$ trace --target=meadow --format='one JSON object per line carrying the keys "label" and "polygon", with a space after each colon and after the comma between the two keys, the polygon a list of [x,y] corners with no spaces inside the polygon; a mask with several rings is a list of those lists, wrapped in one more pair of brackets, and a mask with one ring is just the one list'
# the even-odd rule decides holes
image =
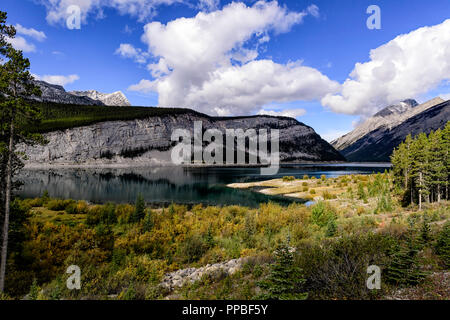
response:
{"label": "meadow", "polygon": [[[354,299],[449,299],[450,233],[450,202],[426,203],[421,211],[415,204],[402,208],[399,194],[395,190],[390,173],[371,175],[350,175],[337,178],[303,179],[284,178],[277,182],[266,182],[271,185],[279,185],[271,192],[308,194],[316,202],[311,206],[295,203],[285,207],[272,203],[261,204],[257,210],[238,206],[213,207],[172,205],[163,208],[149,209],[140,197],[135,204],[109,204],[98,205],[67,199],[51,199],[47,194],[35,199],[16,199],[13,206],[11,244],[7,276],[7,295],[2,298],[27,299],[259,299],[263,298]],[[199,270],[199,268],[240,258],[241,264],[236,272],[230,273],[218,270],[203,273],[196,281],[184,281],[180,287],[170,288],[161,285],[168,273],[180,270]],[[288,295],[277,295],[274,285],[281,270],[298,270]],[[69,265],[78,265],[81,270],[81,290],[68,290],[65,285],[68,276],[65,272]],[[380,290],[369,290],[366,285],[368,265],[377,265],[382,269]],[[286,261],[279,260],[278,249],[283,245],[288,249],[285,253]]]}

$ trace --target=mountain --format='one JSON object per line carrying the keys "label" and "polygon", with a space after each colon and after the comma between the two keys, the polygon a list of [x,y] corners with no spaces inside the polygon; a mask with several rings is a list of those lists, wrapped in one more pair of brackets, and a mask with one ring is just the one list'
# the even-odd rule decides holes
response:
{"label": "mountain", "polygon": [[48,83],[44,81],[35,80],[35,84],[41,89],[42,95],[39,97],[36,96],[30,97],[34,100],[44,102],[52,102],[57,103],[78,105],[121,106],[130,106],[130,103],[124,94],[120,91],[112,93],[102,93],[94,90],[84,91],[74,91],[68,92],[61,86]]}
{"label": "mountain", "polygon": [[35,84],[41,89],[42,95],[38,97],[39,96],[32,96],[31,98],[36,101],[47,102],[61,103],[79,105],[104,105],[101,101],[92,99],[86,96],[78,96],[68,93],[62,86],[58,85],[51,84],[40,80],[35,80]]}
{"label": "mountain", "polygon": [[45,133],[44,136],[49,143],[45,145],[26,146],[22,145],[17,149],[27,154],[26,164],[30,166],[63,165],[126,165],[171,164],[171,150],[175,144],[171,140],[172,133],[177,129],[185,129],[193,133],[194,121],[201,121],[203,130],[215,128],[224,133],[226,129],[269,129],[279,129],[280,137],[280,160],[284,162],[301,161],[342,161],[346,160],[328,143],[324,140],[310,127],[292,118],[271,116],[227,117],[214,118],[185,108],[182,112],[167,112],[138,119],[118,121],[104,121],[89,125]]}
{"label": "mountain", "polygon": [[131,106],[130,102],[129,101],[126,97],[121,91],[117,91],[113,93],[102,93],[95,90],[90,90],[86,91],[70,91],[69,93],[73,95],[79,96],[83,96],[91,98],[91,99],[100,101],[106,105],[109,106]]}
{"label": "mountain", "polygon": [[398,104],[389,106],[383,109],[357,127],[349,133],[331,142],[331,144],[345,156],[350,161],[373,161],[377,162],[390,160],[390,156],[394,148],[403,141],[408,134],[416,135],[422,132],[428,133],[433,130],[443,127],[450,118],[450,101],[445,101],[440,98],[435,98],[422,104],[418,105],[416,101],[411,99],[405,100]]}

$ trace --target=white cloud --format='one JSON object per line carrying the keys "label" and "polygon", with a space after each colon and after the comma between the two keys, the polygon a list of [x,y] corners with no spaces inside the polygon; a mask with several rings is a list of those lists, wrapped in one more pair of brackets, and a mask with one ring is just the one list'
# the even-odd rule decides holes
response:
{"label": "white cloud", "polygon": [[370,52],[370,61],[365,63],[357,63],[349,78],[342,84],[342,91],[336,95],[329,94],[321,100],[323,105],[330,108],[334,112],[367,116],[374,113],[386,105],[408,98],[412,98],[424,93],[436,87],[443,81],[450,78],[450,18],[439,25],[420,28],[407,34],[401,35]]}
{"label": "white cloud", "polygon": [[130,58],[135,60],[136,62],[141,64],[146,63],[147,59],[150,55],[146,52],[143,52],[140,48],[136,48],[130,44],[120,44],[119,48],[115,51],[115,54],[117,54],[125,58]]}
{"label": "white cloud", "polygon": [[134,17],[138,18],[139,21],[143,21],[154,16],[156,12],[156,7],[163,5],[171,5],[175,3],[181,3],[185,0],[37,0],[46,7],[47,11],[46,21],[51,24],[60,23],[64,24],[68,16],[67,12],[67,8],[72,5],[77,5],[81,11],[81,17],[82,23],[86,23],[88,15],[93,15],[97,18],[104,18],[104,8],[113,8],[119,11],[123,15],[127,14]]}
{"label": "white cloud", "polygon": [[320,16],[319,7],[314,4],[313,4],[309,6],[306,10],[308,13],[317,18]]}
{"label": "white cloud", "polygon": [[68,84],[70,84],[80,79],[78,75],[74,74],[66,76],[62,75],[48,75],[40,76],[33,74],[33,77],[37,80],[41,80],[52,84],[64,86]]}
{"label": "white cloud", "polygon": [[6,38],[6,39],[16,50],[20,50],[26,53],[31,52],[35,52],[36,50],[36,46],[35,48],[34,44],[27,42],[28,41],[24,38],[20,36],[17,36],[13,38]]}
{"label": "white cloud", "polygon": [[321,134],[320,133],[321,138],[327,141],[327,142],[331,142],[340,137],[348,133],[350,131],[344,130],[337,130],[333,129]]}
{"label": "white cloud", "polygon": [[264,109],[259,111],[258,114],[261,115],[281,116],[295,118],[302,116],[306,114],[306,110],[304,109],[298,108],[300,109],[295,109],[275,110],[268,110]]}
{"label": "white cloud", "polygon": [[43,31],[39,31],[33,28],[26,28],[19,24],[16,24],[15,27],[17,34],[20,34],[28,36],[36,40],[41,42],[45,40],[47,38],[44,32]]}
{"label": "white cloud", "polygon": [[205,11],[213,11],[218,9],[220,4],[220,0],[199,0],[198,7],[200,10]]}
{"label": "white cloud", "polygon": [[443,93],[439,95],[442,99],[448,101],[446,100],[450,100],[450,93]]}
{"label": "white cloud", "polygon": [[268,32],[276,34],[287,32],[296,24],[301,23],[308,12],[291,12],[285,7],[279,6],[277,2],[258,1],[251,8],[242,3],[231,3],[220,10],[209,13],[200,12],[194,18],[182,18],[174,20],[164,25],[158,22],[153,22],[146,25],[142,40],[148,44],[151,53],[158,61],[148,67],[156,79],[152,81],[144,79],[137,84],[130,86],[130,90],[145,92],[155,91],[159,93],[159,106],[181,106],[190,107],[209,114],[227,115],[236,114],[248,114],[260,110],[261,106],[274,101],[283,102],[287,101],[320,99],[326,94],[337,91],[339,86],[315,69],[304,66],[299,62],[286,64],[279,64],[269,60],[255,60],[258,55],[258,47],[248,48],[248,40],[269,41]]}

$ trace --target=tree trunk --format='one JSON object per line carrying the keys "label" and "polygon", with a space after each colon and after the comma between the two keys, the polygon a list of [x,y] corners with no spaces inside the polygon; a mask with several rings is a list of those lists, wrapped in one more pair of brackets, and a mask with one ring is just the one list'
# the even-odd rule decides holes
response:
{"label": "tree trunk", "polygon": [[420,182],[419,191],[419,210],[423,209],[422,208],[422,172],[420,172],[419,175],[419,184]]}
{"label": "tree trunk", "polygon": [[5,200],[4,218],[3,231],[3,235],[1,255],[0,274],[0,293],[4,293],[5,278],[7,258],[8,234],[9,225],[10,205],[11,198],[12,180],[12,158],[14,150],[14,113],[11,119],[10,132],[8,153],[8,157],[6,171],[6,177]]}

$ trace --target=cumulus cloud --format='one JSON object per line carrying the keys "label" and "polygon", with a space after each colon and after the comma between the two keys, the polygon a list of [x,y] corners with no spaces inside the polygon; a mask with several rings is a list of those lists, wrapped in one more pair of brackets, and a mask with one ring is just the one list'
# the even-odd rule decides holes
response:
{"label": "cumulus cloud", "polygon": [[306,110],[305,109],[297,108],[299,109],[295,109],[275,110],[268,110],[264,109],[259,111],[258,114],[261,115],[280,116],[295,118],[302,116],[306,114]]}
{"label": "cumulus cloud", "polygon": [[37,0],[47,8],[47,15],[46,19],[50,24],[60,23],[64,24],[68,16],[67,9],[72,5],[77,5],[80,9],[82,23],[86,23],[88,15],[94,15],[98,18],[104,17],[104,8],[113,8],[118,10],[122,14],[127,14],[137,18],[139,21],[143,21],[154,16],[156,12],[156,7],[163,5],[171,5],[175,3],[180,3],[185,2],[182,0]]}
{"label": "cumulus cloud", "polygon": [[26,28],[19,24],[16,24],[15,27],[17,34],[20,34],[28,36],[36,40],[41,42],[43,41],[47,38],[44,32],[43,31],[39,31],[33,28]]}
{"label": "cumulus cloud", "polygon": [[48,75],[40,76],[33,74],[33,77],[37,80],[41,80],[52,84],[64,86],[68,84],[70,84],[80,79],[78,75],[74,74],[65,76],[66,75]]}
{"label": "cumulus cloud", "polygon": [[[171,21],[165,25],[158,22],[147,23],[142,39],[147,45],[156,62],[148,66],[155,80],[142,79],[138,84],[130,86],[130,90],[145,92],[155,91],[159,93],[159,106],[180,106],[191,107],[206,113],[219,115],[246,114],[258,111],[262,105],[275,101],[282,102],[296,100],[306,100],[321,99],[325,94],[338,91],[339,84],[332,81],[315,69],[305,66],[298,62],[286,64],[279,64],[269,60],[255,60],[258,56],[258,44],[270,40],[269,33],[277,34],[287,32],[295,25],[301,23],[308,14],[307,10],[300,12],[293,12],[273,1],[258,1],[252,6],[234,2],[217,11],[207,13],[201,12],[192,18],[182,18]],[[249,43],[258,43],[254,47],[249,47]]]}
{"label": "cumulus cloud", "polygon": [[119,48],[115,51],[115,54],[119,55],[125,58],[129,58],[133,59],[138,63],[145,64],[149,55],[147,52],[145,52],[138,48],[136,48],[130,44],[123,43],[125,44],[120,44]]}
{"label": "cumulus cloud", "polygon": [[322,99],[322,105],[328,107],[334,112],[367,116],[371,115],[386,105],[397,102],[403,99],[420,95],[438,86],[441,82],[450,79],[450,18],[442,23],[431,27],[423,27],[406,34],[401,35],[370,52],[370,61],[365,63],[357,63],[349,78],[343,83],[341,92],[337,94],[330,94]]}
{"label": "cumulus cloud", "polygon": [[20,36],[17,36],[13,38],[6,38],[7,42],[9,42],[16,50],[20,50],[26,53],[33,52],[37,51],[36,50],[36,48],[34,44],[30,43],[24,38]]}

